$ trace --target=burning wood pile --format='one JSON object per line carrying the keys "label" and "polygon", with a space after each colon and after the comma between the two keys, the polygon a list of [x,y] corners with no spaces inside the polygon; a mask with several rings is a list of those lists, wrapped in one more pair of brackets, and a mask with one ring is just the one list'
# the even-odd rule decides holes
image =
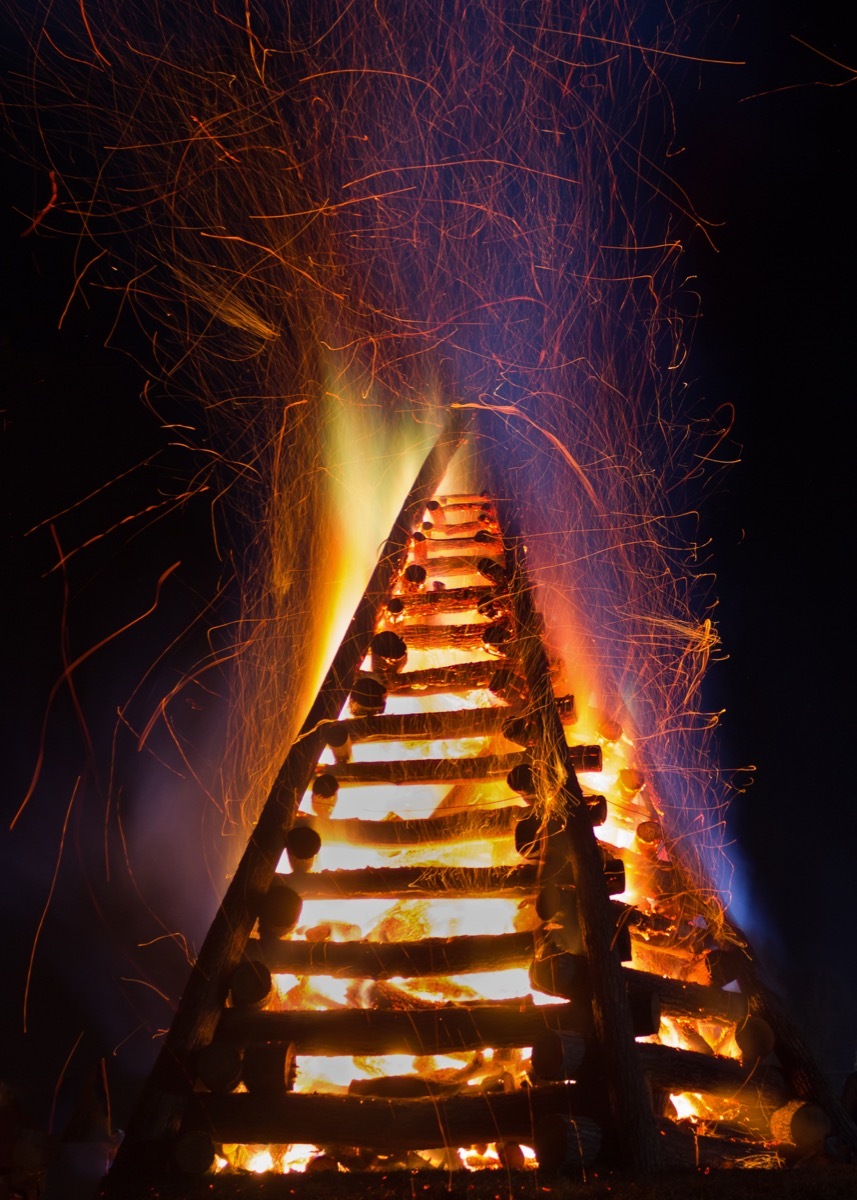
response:
{"label": "burning wood pile", "polygon": [[559,694],[526,574],[526,553],[502,505],[488,494],[440,495],[434,492],[457,442],[437,446],[409,498],[322,691],[285,763],[204,948],[115,1168],[171,1158],[186,1170],[347,1170],[425,1166],[583,1168],[602,1161],[645,1171],[665,1165],[747,1165],[820,1152],[831,1135],[852,1146],[853,1131],[770,992],[760,983],[740,933],[726,923],[715,929],[692,897],[659,823],[656,799],[633,761],[633,746],[614,720],[589,728],[577,721],[573,696]]}

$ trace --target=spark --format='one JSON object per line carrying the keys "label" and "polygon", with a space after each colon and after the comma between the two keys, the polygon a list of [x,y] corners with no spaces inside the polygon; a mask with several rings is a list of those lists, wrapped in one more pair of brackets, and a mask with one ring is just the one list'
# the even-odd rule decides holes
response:
{"label": "spark", "polygon": [[66,811],[61,833],[57,856],[47,898],[38,923],[32,946],[26,974],[23,1001],[23,1032],[27,1033],[27,1028],[29,996],[35,957],[40,936],[48,913],[55,889],[64,850],[68,826],[75,799],[77,795],[81,780],[81,776],[77,776]]}

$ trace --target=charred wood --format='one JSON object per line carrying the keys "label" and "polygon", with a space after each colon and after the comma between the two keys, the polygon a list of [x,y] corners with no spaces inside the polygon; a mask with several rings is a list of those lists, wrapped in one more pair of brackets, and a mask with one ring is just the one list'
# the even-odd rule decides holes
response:
{"label": "charred wood", "polygon": [[589,1024],[589,1012],[574,1003],[534,1006],[515,1001],[467,1006],[440,1006],[428,1011],[384,1011],[361,1009],[243,1013],[236,1010],[224,1010],[219,1034],[231,1044],[240,1046],[276,1042],[294,1043],[298,1055],[371,1055],[400,1053],[422,1055],[482,1049],[486,1046],[529,1046],[544,1029],[566,1029],[585,1033]]}
{"label": "charred wood", "polygon": [[[284,1129],[295,1142],[332,1145],[337,1136],[343,1145],[382,1149],[402,1150],[465,1146],[509,1138],[532,1144],[534,1123],[551,1112],[570,1113],[572,1089],[562,1085],[503,1094],[480,1093],[440,1098],[386,1100],[366,1097],[295,1094],[262,1101],[245,1095],[197,1097],[190,1122],[220,1142],[282,1141]],[[580,1164],[587,1164],[595,1160],[601,1141],[599,1127],[583,1116],[575,1119]]]}
{"label": "charred wood", "polygon": [[[719,1020],[729,1023],[746,1020],[747,1001],[744,995],[624,967],[621,972],[630,995],[653,994],[657,997],[664,1013],[679,1018]],[[562,953],[544,956],[533,964],[531,979],[533,986],[547,994],[578,1000],[590,987],[590,973],[585,956]]]}
{"label": "charred wood", "polygon": [[533,933],[512,933],[493,936],[487,935],[465,937],[429,938],[411,942],[279,942],[260,949],[259,953],[271,971],[300,975],[330,975],[352,978],[384,979],[393,977],[412,978],[452,975],[528,966],[534,953],[535,940]]}
{"label": "charred wood", "polygon": [[[442,898],[449,895],[481,897],[489,896],[518,899],[534,895],[540,882],[538,863],[518,866],[474,868],[458,867],[428,867],[418,866],[324,871],[312,874],[297,874],[285,876],[289,884],[303,899],[396,898]],[[571,871],[560,877],[567,879]]]}
{"label": "charred wood", "polygon": [[[474,611],[489,598],[499,594],[497,587],[488,581],[484,584],[468,587],[452,588],[416,594],[395,596],[387,604],[387,613],[394,619],[404,616],[424,616],[439,613],[444,613]],[[401,630],[406,631],[409,626],[403,625]]]}
{"label": "charred wood", "polygon": [[429,759],[383,760],[328,766],[323,769],[335,778],[341,786],[362,786],[375,783],[397,785],[406,785],[418,783],[456,783],[505,778],[511,768],[524,760],[523,754],[507,754],[456,758]]}
{"label": "charred wood", "polygon": [[524,809],[516,804],[494,809],[484,808],[475,805],[423,819],[393,819],[372,821],[358,818],[313,822],[325,842],[337,844],[355,844],[378,847],[436,845],[454,842],[483,841],[509,835]]}

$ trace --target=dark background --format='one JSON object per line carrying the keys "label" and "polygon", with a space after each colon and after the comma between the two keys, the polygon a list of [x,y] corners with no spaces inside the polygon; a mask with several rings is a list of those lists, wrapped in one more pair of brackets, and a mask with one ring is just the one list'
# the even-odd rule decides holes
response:
{"label": "dark background", "polygon": [[[677,92],[678,153],[671,166],[701,213],[714,222],[715,253],[701,236],[688,236],[685,267],[703,301],[687,378],[701,408],[735,405],[735,426],[723,457],[741,456],[703,507],[700,525],[721,603],[715,613],[727,657],[710,670],[708,706],[722,709],[721,760],[748,786],[731,807],[737,917],[748,926],[794,1006],[826,1070],[838,1085],[857,1052],[857,971],[849,922],[857,815],[852,788],[852,683],[857,663],[851,630],[853,534],[855,308],[852,282],[857,246],[853,165],[857,102],[854,74],[798,44],[792,34],[857,70],[857,42],[832,3],[753,5],[715,20],[709,53],[748,61],[746,68],[690,68]],[[110,790],[108,774],[116,710],[168,640],[181,638],[175,653],[146,680],[144,696],[156,697],[203,653],[207,602],[216,589],[220,569],[210,545],[206,502],[174,503],[188,466],[139,397],[146,347],[129,322],[112,339],[127,352],[104,348],[115,316],[115,298],[95,293],[73,307],[61,331],[56,326],[77,268],[72,240],[22,232],[48,198],[48,179],[10,161],[4,172],[0,208],[3,262],[0,331],[4,393],[4,599],[5,811],[15,813],[38,755],[40,728],[52,686],[62,668],[63,582],[49,530],[25,531],[156,453],[157,465],[134,472],[56,526],[79,544],[160,494],[164,502],[75,570],[68,640],[70,659],[139,614],[154,600],[154,581],[176,560],[158,617],[117,638],[75,674],[92,744],[88,750],[67,689],[61,689],[49,724],[43,787],[13,834],[5,834],[4,881],[10,931],[0,1078],[10,1079],[41,1119],[79,1030],[86,1029],[59,1095],[57,1114],[66,1114],[89,1067],[126,1036],[127,1015],[99,1011],[99,978],[125,953],[112,931],[122,914],[102,912],[99,886],[81,870],[101,832]],[[31,998],[31,1031],[21,1036],[20,1012],[30,946],[50,891],[66,811],[77,775],[88,799],[72,808],[56,889],[40,940]],[[130,1038],[114,1075],[120,1112],[150,1051]]]}

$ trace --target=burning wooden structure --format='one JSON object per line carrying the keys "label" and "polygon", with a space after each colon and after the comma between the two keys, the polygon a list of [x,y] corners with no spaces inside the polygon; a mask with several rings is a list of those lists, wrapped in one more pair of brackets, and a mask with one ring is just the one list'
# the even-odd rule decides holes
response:
{"label": "burning wooden structure", "polygon": [[[857,1134],[757,970],[739,930],[727,924],[715,930],[693,901],[618,729],[604,726],[594,741],[576,735],[574,698],[557,694],[512,506],[495,492],[442,496],[436,491],[463,434],[442,436],[414,484],[314,705],[287,756],[210,931],[114,1168],[114,1174],[176,1162],[189,1172],[241,1167],[364,1169],[427,1165],[526,1165],[577,1170],[602,1161],[645,1174],[670,1165],[727,1164],[857,1146]],[[403,796],[421,789],[430,797],[407,812],[385,810],[391,790]],[[460,915],[431,920],[455,901]],[[606,760],[609,789],[596,786]]]}

